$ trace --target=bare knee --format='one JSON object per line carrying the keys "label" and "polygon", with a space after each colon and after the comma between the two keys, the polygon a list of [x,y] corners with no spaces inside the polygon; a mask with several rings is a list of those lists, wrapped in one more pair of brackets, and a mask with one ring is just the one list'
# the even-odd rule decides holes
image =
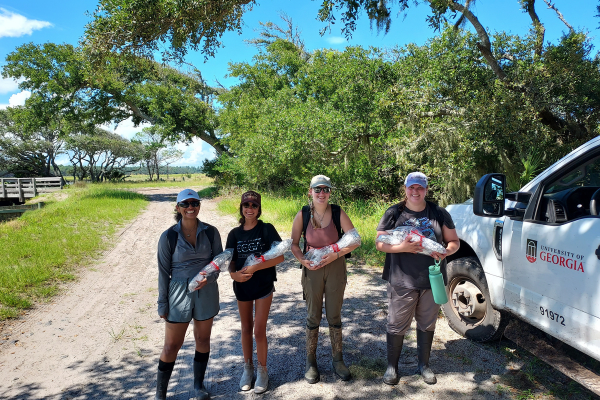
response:
{"label": "bare knee", "polygon": [[176,356],[182,345],[180,342],[166,341],[163,348],[163,352],[168,355],[171,356]]}
{"label": "bare knee", "polygon": [[242,324],[241,329],[242,335],[252,335],[254,328],[254,326],[251,322],[250,324]]}
{"label": "bare knee", "polygon": [[262,339],[266,339],[266,326],[267,325],[263,326],[256,325],[254,328],[254,335],[257,341]]}

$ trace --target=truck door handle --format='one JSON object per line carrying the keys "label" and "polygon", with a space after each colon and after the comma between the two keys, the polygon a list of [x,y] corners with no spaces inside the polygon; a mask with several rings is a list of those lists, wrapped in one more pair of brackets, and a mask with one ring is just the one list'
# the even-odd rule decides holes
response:
{"label": "truck door handle", "polygon": [[500,220],[496,220],[494,224],[493,233],[492,238],[493,236],[493,241],[492,245],[494,253],[498,261],[502,261],[502,239],[503,227],[504,221]]}

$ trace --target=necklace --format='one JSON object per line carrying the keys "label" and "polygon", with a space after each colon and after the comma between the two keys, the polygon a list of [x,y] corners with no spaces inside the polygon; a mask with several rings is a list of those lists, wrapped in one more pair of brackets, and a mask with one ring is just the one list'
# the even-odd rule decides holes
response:
{"label": "necklace", "polygon": [[319,224],[322,228],[322,222],[329,206],[328,204],[322,216],[319,216],[319,214],[316,210],[316,207],[314,210],[314,214],[316,214],[319,219]]}

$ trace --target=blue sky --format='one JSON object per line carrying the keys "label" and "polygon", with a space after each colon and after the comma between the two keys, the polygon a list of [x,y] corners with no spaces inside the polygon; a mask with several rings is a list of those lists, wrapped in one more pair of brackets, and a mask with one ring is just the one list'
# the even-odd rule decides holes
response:
{"label": "blue sky", "polygon": [[[215,84],[217,80],[226,87],[235,84],[235,79],[225,79],[229,62],[249,61],[256,52],[255,48],[246,44],[244,40],[258,36],[259,21],[280,23],[279,14],[283,12],[291,17],[300,31],[309,51],[321,48],[330,48],[342,50],[349,45],[388,47],[410,43],[424,44],[434,33],[424,20],[429,7],[423,5],[411,8],[406,16],[400,15],[393,22],[388,35],[378,34],[375,29],[371,30],[368,19],[364,16],[359,20],[357,30],[348,42],[341,34],[339,24],[333,26],[331,32],[321,37],[319,30],[325,26],[315,18],[321,1],[290,1],[258,0],[259,4],[245,15],[243,34],[229,33],[223,37],[224,48],[220,49],[215,57],[206,61],[201,54],[189,54],[188,61],[198,67],[209,84]],[[76,44],[84,32],[84,28],[89,19],[86,13],[93,12],[98,2],[91,0],[65,0],[58,2],[36,0],[14,1],[0,0],[0,66],[4,63],[5,57],[19,45],[30,42],[39,43],[51,42]],[[520,10],[518,0],[480,0],[475,3],[473,10],[484,26],[492,30],[505,30],[512,33],[522,34],[530,30],[529,16]],[[595,17],[598,0],[556,0],[552,2],[564,16],[567,22],[577,29],[582,28],[590,32],[596,51],[600,49],[599,30],[600,19]],[[554,41],[568,29],[557,17],[554,11],[548,9],[542,0],[537,1],[537,12],[546,28],[546,41]],[[199,140],[188,146],[178,145],[186,153],[177,165],[200,165],[205,158],[212,158],[214,154],[211,147]],[[0,78],[0,108],[23,103],[29,94],[20,91],[14,81]],[[106,127],[128,138],[142,128],[133,126],[131,121],[125,121],[116,126]]]}

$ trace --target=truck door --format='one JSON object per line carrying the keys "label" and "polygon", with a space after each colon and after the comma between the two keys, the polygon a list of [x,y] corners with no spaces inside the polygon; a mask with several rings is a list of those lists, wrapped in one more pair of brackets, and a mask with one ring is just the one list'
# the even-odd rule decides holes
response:
{"label": "truck door", "polygon": [[600,155],[583,157],[551,175],[540,184],[529,202],[524,220],[509,220],[504,226],[503,249],[503,264],[505,276],[504,291],[506,306],[534,325],[573,346],[589,354],[595,354],[595,358],[600,358],[600,217],[591,214],[590,203],[593,197],[600,197]]}

